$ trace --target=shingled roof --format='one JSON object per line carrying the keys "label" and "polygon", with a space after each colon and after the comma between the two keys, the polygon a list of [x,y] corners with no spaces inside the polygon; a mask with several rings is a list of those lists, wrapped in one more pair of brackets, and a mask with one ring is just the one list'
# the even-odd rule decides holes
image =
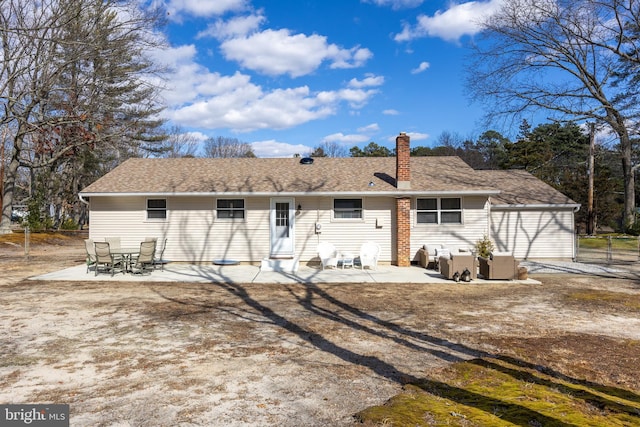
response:
{"label": "shingled roof", "polygon": [[476,175],[482,178],[482,183],[492,185],[499,189],[500,193],[491,197],[492,205],[571,205],[580,206],[576,202],[531,174],[523,170],[478,170]]}
{"label": "shingled roof", "polygon": [[[224,158],[130,159],[83,190],[82,195],[115,193],[136,194],[179,194],[192,193],[221,194],[225,193],[242,194],[325,193],[354,193],[401,192],[395,188],[395,157],[361,157],[357,158],[315,158],[313,164],[302,164],[299,158]],[[478,185],[478,180],[473,177],[475,171],[457,157],[411,157],[411,192],[455,192],[492,193],[496,190],[490,185]]]}
{"label": "shingled roof", "polygon": [[475,194],[491,196],[506,203],[519,203],[526,200],[542,203],[567,203],[571,200],[526,172],[518,171],[478,171],[471,168],[459,157],[412,157],[410,161],[411,173],[411,189],[401,191],[395,187],[396,157],[315,158],[313,164],[302,164],[299,158],[222,158],[130,159],[80,192],[83,197],[102,195],[174,195],[199,194],[228,195],[325,194],[393,195],[420,194]]}

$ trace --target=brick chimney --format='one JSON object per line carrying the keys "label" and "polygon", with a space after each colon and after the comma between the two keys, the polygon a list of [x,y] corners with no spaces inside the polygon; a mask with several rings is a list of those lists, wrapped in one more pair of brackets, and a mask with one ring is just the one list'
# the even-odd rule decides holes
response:
{"label": "brick chimney", "polygon": [[[403,196],[396,199],[396,249],[397,265],[401,267],[406,267],[410,266],[411,226],[411,201],[410,197]],[[396,187],[401,190],[406,189],[410,189],[410,137],[403,132],[396,138]]]}
{"label": "brick chimney", "polygon": [[405,132],[401,132],[396,139],[396,187],[399,189],[410,189],[410,137]]}

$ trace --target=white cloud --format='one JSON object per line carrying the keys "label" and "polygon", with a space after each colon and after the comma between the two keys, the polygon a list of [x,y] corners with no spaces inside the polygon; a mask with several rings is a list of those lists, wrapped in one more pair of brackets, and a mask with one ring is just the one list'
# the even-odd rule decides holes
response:
{"label": "white cloud", "polygon": [[426,70],[430,67],[430,63],[428,62],[421,62],[417,68],[411,70],[411,74],[418,74]]}
{"label": "white cloud", "polygon": [[207,17],[221,15],[227,12],[244,10],[247,6],[247,0],[169,0],[166,4],[167,10],[171,19],[179,20],[181,15],[186,14],[199,17]]}
{"label": "white cloud", "polygon": [[[407,132],[405,133],[409,136],[412,141],[416,141],[428,139],[430,135],[428,134],[416,132]],[[388,137],[388,141],[392,142],[396,142],[397,135],[392,136]]]}
{"label": "white cloud", "polygon": [[346,135],[340,132],[329,135],[325,136],[322,141],[325,142],[335,142],[347,144],[355,144],[365,142],[369,140],[369,137],[365,135],[351,134]]}
{"label": "white cloud", "polygon": [[432,16],[422,15],[418,16],[416,25],[412,26],[408,24],[404,24],[403,31],[395,36],[394,40],[400,42],[428,36],[441,38],[448,41],[458,41],[463,35],[476,35],[480,30],[479,23],[487,17],[495,13],[501,5],[503,0],[491,0],[487,1],[472,1],[459,4],[454,4],[448,9],[444,11],[439,10]]}
{"label": "white cloud", "polygon": [[343,89],[336,92],[338,99],[348,102],[351,107],[357,109],[362,108],[368,101],[372,97],[380,91],[376,90],[372,90],[350,89]]}
{"label": "white cloud", "polygon": [[176,75],[169,80],[172,85],[165,92],[165,97],[173,108],[166,110],[164,115],[178,125],[209,129],[229,128],[239,132],[246,132],[259,129],[281,129],[293,127],[307,122],[324,118],[336,114],[341,103],[347,103],[353,108],[364,106],[377,91],[357,89],[341,89],[333,91],[313,92],[306,86],[265,90],[260,86],[252,83],[249,76],[238,72],[230,76],[223,76],[217,73],[211,73],[202,67],[193,64],[189,66],[185,64],[177,69]]}
{"label": "white cloud", "polygon": [[267,140],[265,141],[259,141],[250,143],[253,151],[257,157],[292,157],[296,154],[304,155],[313,151],[313,148],[300,144],[295,145],[273,140]]}
{"label": "white cloud", "polygon": [[380,130],[380,128],[378,124],[377,123],[373,123],[366,126],[358,128],[357,130],[358,132],[367,133],[376,132]]}
{"label": "white cloud", "polygon": [[[152,83],[164,86],[162,96],[169,107],[162,113],[164,118],[179,126],[201,129],[226,129],[238,132],[248,132],[261,129],[284,129],[337,114],[341,106],[346,105],[353,109],[362,108],[378,91],[376,87],[384,83],[384,77],[366,74],[362,80],[354,79],[332,90],[315,91],[305,85],[286,87],[267,87],[254,82],[249,74],[238,71],[231,75],[214,72],[195,61],[198,53],[195,45],[183,45],[156,51],[153,55],[155,61],[167,68],[164,80]],[[314,70],[324,61],[348,59],[354,63],[362,59],[362,49],[356,48],[347,51],[327,43],[324,36],[291,35],[287,30],[255,32],[264,20],[262,12],[242,18],[214,24],[202,36],[229,37],[223,43],[238,42],[245,51],[247,64],[275,73],[303,74]],[[233,51],[228,43],[226,53],[239,54],[243,49]],[[255,46],[247,44],[248,39],[257,42]]]}
{"label": "white cloud", "polygon": [[348,86],[354,88],[359,88],[377,86],[381,86],[384,82],[384,76],[377,76],[371,73],[367,73],[364,79],[360,80],[354,78],[349,81]]}
{"label": "white cloud", "polygon": [[163,95],[170,108],[164,112],[165,117],[182,126],[209,129],[229,128],[239,132],[270,128],[283,129],[336,114],[341,103],[346,103],[353,108],[358,108],[366,104],[378,91],[371,89],[344,88],[331,91],[312,92],[308,86],[288,88],[265,89],[259,85],[252,83],[251,77],[240,72],[230,75],[222,75],[216,72],[211,72],[206,68],[194,62],[196,51],[194,46],[189,45],[155,52],[155,58],[171,70],[167,76]]}
{"label": "white cloud", "polygon": [[184,134],[188,140],[195,140],[199,142],[203,142],[207,140],[210,136],[198,131],[192,131],[188,132],[185,132]]}
{"label": "white cloud", "polygon": [[398,115],[400,114],[399,111],[398,111],[394,109],[385,109],[387,110],[383,110],[383,114],[386,115]]}
{"label": "white cloud", "polygon": [[407,134],[410,138],[412,140],[424,140],[429,138],[429,134],[416,132],[407,132]]}
{"label": "white cloud", "polygon": [[412,8],[420,6],[423,2],[423,0],[362,0],[363,3],[369,3],[377,5],[377,6],[390,7],[395,10],[407,8]]}
{"label": "white cloud", "polygon": [[357,128],[357,134],[345,134],[341,132],[336,133],[325,136],[322,140],[322,142],[339,143],[351,145],[366,142],[370,140],[370,135],[379,131],[380,129],[378,123],[373,123],[368,125]]}
{"label": "white cloud", "polygon": [[226,39],[236,37],[241,37],[251,33],[259,29],[266,20],[265,16],[261,13],[237,17],[225,21],[223,20],[218,20],[208,26],[206,30],[199,32],[196,37],[198,38],[211,37],[219,39]]}
{"label": "white cloud", "polygon": [[344,49],[339,49],[331,58],[333,61],[329,67],[333,69],[345,69],[361,67],[374,55],[369,49],[357,47],[348,50]]}
{"label": "white cloud", "polygon": [[350,49],[343,49],[334,44],[328,44],[326,37],[318,35],[291,34],[289,30],[284,29],[278,30],[267,29],[263,31],[239,37],[222,40],[220,47],[226,59],[236,61],[248,69],[270,75],[277,75],[288,74],[292,77],[298,77],[312,73],[325,61],[331,62],[330,68],[352,68],[362,66],[372,55],[369,50],[357,47]]}
{"label": "white cloud", "polygon": [[306,122],[323,118],[335,114],[337,107],[336,103],[324,103],[317,99],[306,86],[288,89],[277,89],[265,93],[260,87],[250,84],[234,88],[225,93],[199,100],[169,113],[169,117],[175,122],[182,125],[212,129],[221,128],[229,128],[239,132],[245,132],[260,129],[280,129],[289,128]]}
{"label": "white cloud", "polygon": [[167,104],[176,108],[189,103],[212,96],[226,96],[228,100],[231,94],[240,97],[254,97],[259,95],[261,91],[259,87],[250,83],[250,77],[237,72],[230,76],[223,76],[218,73],[212,73],[204,67],[194,62],[196,50],[192,44],[154,52],[153,56],[160,64],[164,64],[170,70],[166,78],[165,88],[163,95]]}

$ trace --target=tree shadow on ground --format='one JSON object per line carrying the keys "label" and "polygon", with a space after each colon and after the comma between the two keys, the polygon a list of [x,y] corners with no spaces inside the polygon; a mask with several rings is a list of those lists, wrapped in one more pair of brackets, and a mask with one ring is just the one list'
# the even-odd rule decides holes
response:
{"label": "tree shadow on ground", "polygon": [[[517,369],[510,369],[486,360],[492,358],[516,365],[544,371],[545,375],[564,381],[589,387],[613,397],[618,396],[637,401],[640,397],[629,391],[573,378],[546,367],[531,364],[521,359],[493,354],[422,331],[417,331],[374,315],[337,298],[318,285],[301,283],[295,285],[281,285],[287,290],[292,302],[303,308],[306,313],[355,331],[386,340],[414,351],[423,352],[446,362],[460,362],[472,360],[479,365],[498,370],[519,379],[523,379],[523,372]],[[215,291],[221,290],[238,299],[254,315],[245,317],[254,322],[256,314],[267,322],[282,328],[321,351],[331,354],[347,363],[363,367],[382,377],[399,384],[415,383],[426,389],[437,389],[439,393],[453,389],[448,385],[416,376],[414,372],[404,372],[392,363],[379,357],[359,353],[331,340],[320,332],[314,331],[299,324],[254,298],[244,285],[220,280],[219,275],[208,284],[195,285],[201,290],[210,293],[211,298],[198,299],[168,296],[157,288],[152,288],[158,295],[171,302],[196,308],[198,312],[205,313],[223,309],[213,300]],[[467,405],[471,405],[482,411],[493,411],[496,406],[518,409],[530,419],[535,419],[543,425],[570,425],[521,405],[481,395],[462,389],[441,396]],[[582,399],[587,403],[597,401],[637,416],[637,409],[623,405],[586,391],[579,393],[572,387],[561,387],[555,382],[546,380],[529,373],[525,380],[557,388],[563,393]],[[244,316],[233,311],[233,315]],[[514,423],[519,419],[514,416]]]}

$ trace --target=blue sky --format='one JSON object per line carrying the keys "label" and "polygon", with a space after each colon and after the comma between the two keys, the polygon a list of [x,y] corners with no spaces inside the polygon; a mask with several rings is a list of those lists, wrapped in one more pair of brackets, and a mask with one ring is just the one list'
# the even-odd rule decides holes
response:
{"label": "blue sky", "polygon": [[163,94],[168,107],[164,114],[169,122],[202,139],[214,136],[232,137],[250,143],[258,157],[289,157],[296,153],[305,154],[324,142],[340,143],[348,149],[356,145],[362,147],[372,141],[391,148],[399,132],[406,132],[412,137],[412,146],[433,146],[442,132],[457,133],[464,137],[476,137],[485,130],[479,122],[483,115],[479,105],[471,104],[465,93],[465,56],[470,53],[465,46],[477,32],[477,20],[494,10],[500,0],[455,3],[433,0],[166,0],[169,24],[165,35],[170,47],[157,54],[157,59],[171,67]]}

